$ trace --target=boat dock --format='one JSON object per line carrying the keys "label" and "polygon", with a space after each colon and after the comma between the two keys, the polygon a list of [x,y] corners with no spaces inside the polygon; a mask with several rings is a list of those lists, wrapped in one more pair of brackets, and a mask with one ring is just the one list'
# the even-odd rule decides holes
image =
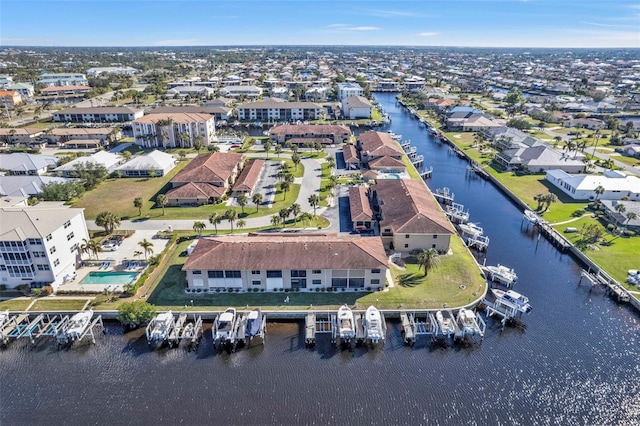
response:
{"label": "boat dock", "polygon": [[305,344],[309,347],[315,346],[316,342],[316,338],[318,334],[329,334],[331,338],[331,343],[334,344],[337,342],[338,327],[337,326],[337,316],[335,313],[314,311],[307,313],[305,321]]}
{"label": "boat dock", "polygon": [[418,173],[423,180],[426,180],[432,177],[433,172],[433,168],[431,165],[429,168]]}
{"label": "boat dock", "polygon": [[432,192],[433,196],[435,197],[437,201],[444,205],[450,205],[454,203],[455,194],[451,192],[448,187],[442,187],[444,188],[439,188]]}
{"label": "boat dock", "polygon": [[469,212],[464,210],[464,205],[457,203],[453,202],[449,205],[445,205],[445,215],[449,218],[451,222],[456,223],[468,223],[470,215]]}
{"label": "boat dock", "polygon": [[28,338],[31,344],[36,344],[39,339],[50,337],[54,338],[59,345],[68,344],[81,341],[85,339],[90,339],[95,345],[95,336],[100,332],[104,331],[104,327],[101,314],[94,318],[71,333],[70,326],[71,315],[47,314],[43,313],[31,315],[27,313],[22,313],[11,315],[8,312],[0,317],[0,342],[3,346],[8,344],[10,340],[14,340]]}
{"label": "boat dock", "polygon": [[171,347],[178,347],[183,341],[188,350],[197,346],[202,336],[203,328],[203,322],[202,317],[193,315],[192,321],[188,323],[188,313],[178,313],[177,317],[170,311],[153,318],[146,328],[145,333],[149,344],[156,343],[159,347],[166,343]]}
{"label": "boat dock", "polygon": [[472,312],[465,309],[460,309],[457,316],[449,309],[445,309],[435,313],[431,312],[421,313],[408,313],[404,311],[400,313],[401,325],[401,329],[404,343],[413,346],[420,336],[427,336],[433,340],[444,339],[464,340],[468,336],[473,336],[478,335],[482,339],[485,333],[486,325],[483,319],[479,316],[474,314],[470,320],[466,321],[461,316],[462,312]]}
{"label": "boat dock", "polygon": [[485,299],[483,302],[487,316],[488,317],[492,317],[495,315],[500,318],[500,321],[503,327],[509,322],[512,322],[520,318],[522,314],[518,309],[518,307],[503,300],[499,299],[492,301]]}

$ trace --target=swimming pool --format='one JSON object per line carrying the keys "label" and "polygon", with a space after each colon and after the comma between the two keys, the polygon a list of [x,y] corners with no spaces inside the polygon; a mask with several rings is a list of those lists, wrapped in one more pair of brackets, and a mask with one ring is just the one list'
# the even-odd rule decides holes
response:
{"label": "swimming pool", "polygon": [[83,284],[129,284],[136,278],[137,274],[136,272],[89,272],[89,274],[82,279],[80,283]]}
{"label": "swimming pool", "polygon": [[378,175],[378,178],[385,179],[402,179],[402,176],[398,173],[384,173]]}

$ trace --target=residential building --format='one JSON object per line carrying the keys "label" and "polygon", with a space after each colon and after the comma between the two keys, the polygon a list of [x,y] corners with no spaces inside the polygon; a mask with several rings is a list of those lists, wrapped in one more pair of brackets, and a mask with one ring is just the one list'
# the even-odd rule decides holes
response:
{"label": "residential building", "polygon": [[12,288],[25,283],[33,287],[39,287],[50,284],[55,290],[64,281],[65,277],[74,273],[80,257],[79,246],[84,239],[90,239],[82,209],[64,207],[59,203],[42,202],[32,206],[0,207],[0,283]]}
{"label": "residential building", "polygon": [[351,144],[348,144],[343,146],[342,152],[344,161],[347,169],[350,170],[358,170],[361,165],[359,157],[358,159],[357,151],[355,146]]}
{"label": "residential building", "polygon": [[130,75],[134,75],[140,71],[132,67],[126,66],[112,66],[110,67],[95,67],[87,69],[86,74],[93,77],[98,76],[102,74],[107,74]]}
{"label": "residential building", "polygon": [[337,83],[337,92],[338,102],[349,97],[356,96],[364,96],[364,90],[358,83],[350,82],[343,83]]}
{"label": "residential building", "polygon": [[264,89],[254,86],[231,85],[233,86],[225,86],[220,89],[220,95],[224,97],[235,98],[245,98],[256,99],[262,96],[263,90]]}
{"label": "residential building", "polygon": [[21,96],[23,100],[26,100],[33,97],[35,92],[34,86],[32,84],[19,82],[18,83],[12,84],[5,87],[6,90],[10,91],[14,91],[18,92]]}
{"label": "residential building", "polygon": [[23,103],[21,95],[17,91],[9,90],[0,91],[0,107],[3,109],[12,109],[19,105]]}
{"label": "residential building", "polygon": [[88,85],[88,80],[84,74],[70,73],[44,73],[39,76],[38,83],[48,87],[49,86],[69,86]]}
{"label": "residential building", "polygon": [[434,110],[440,113],[444,112],[449,108],[454,106],[457,102],[456,100],[448,98],[429,98],[425,103],[425,109],[429,109]]}
{"label": "residential building", "polygon": [[494,157],[494,161],[509,170],[521,170],[530,173],[543,173],[547,171],[559,169],[569,173],[579,173],[584,170],[585,164],[582,160],[583,154],[577,152],[573,154],[559,151],[544,145],[536,145],[538,146],[511,149],[507,149],[499,153]]}
{"label": "residential building", "polygon": [[133,122],[133,131],[136,144],[145,147],[153,147],[174,148],[178,147],[187,148],[192,148],[198,139],[203,146],[210,145],[216,141],[215,132],[215,120],[213,116],[209,114],[197,113],[152,113],[137,119]]}
{"label": "residential building", "polygon": [[321,105],[310,102],[288,102],[278,99],[269,99],[259,102],[253,102],[242,104],[236,108],[239,120],[246,120],[266,122],[286,121],[291,122],[317,120],[323,118],[324,109]]}
{"label": "residential building", "polygon": [[305,93],[305,100],[312,102],[326,102],[328,99],[331,92],[332,92],[330,88],[324,87],[310,87]]}
{"label": "residential building", "polygon": [[403,253],[408,253],[415,250],[434,249],[441,253],[449,252],[451,236],[455,233],[452,225],[423,181],[410,179],[377,179],[375,185],[370,187],[373,210],[377,217],[381,236],[385,248]]}
{"label": "residential building", "polygon": [[[602,200],[601,202],[606,215],[612,222],[617,224],[617,226],[622,227],[637,233],[640,232],[640,201],[607,200]],[[618,205],[624,206],[624,210],[622,212],[618,210]],[[629,213],[635,213],[636,217],[628,217]]]}
{"label": "residential building", "polygon": [[[58,127],[50,130],[50,132],[43,134],[43,138],[46,139],[48,143],[55,144],[59,144],[63,145],[71,141],[85,141],[89,140],[94,141],[98,141],[100,145],[104,146],[109,144],[111,138],[116,137],[120,134],[119,128],[105,127],[95,128],[97,127],[85,127],[81,128],[67,127]],[[113,129],[117,129],[115,133]]]}
{"label": "residential building", "polygon": [[99,151],[88,156],[79,157],[54,169],[54,172],[58,175],[64,177],[76,177],[76,168],[78,165],[85,166],[90,163],[95,166],[100,165],[104,166],[109,173],[113,172],[117,166],[121,163],[122,159],[120,155],[105,151]]}
{"label": "residential building", "polygon": [[39,140],[41,135],[43,134],[43,129],[25,128],[0,128],[0,140],[5,144],[13,145],[20,144],[29,145],[40,144]]}
{"label": "residential building", "polygon": [[[571,175],[562,170],[549,170],[546,174],[546,180],[555,186],[574,200],[621,200],[623,197],[632,201],[640,201],[640,178],[634,176],[630,176],[618,171],[607,171],[602,175]],[[596,194],[596,188],[601,187],[605,190],[602,194]]]}
{"label": "residential building", "polygon": [[247,162],[234,184],[232,191],[232,195],[237,196],[241,194],[251,197],[255,190],[266,161],[259,159],[254,159]]}
{"label": "residential building", "polygon": [[115,173],[123,177],[161,177],[165,175],[175,167],[176,161],[172,155],[158,150],[154,150],[146,154],[135,156],[125,163],[115,168]]}
{"label": "residential building", "polygon": [[153,114],[158,113],[163,114],[186,113],[199,113],[213,115],[216,123],[229,120],[232,118],[233,109],[224,106],[210,105],[206,105],[204,106],[173,106],[169,107],[161,106],[147,110],[145,114]]}
{"label": "residential building", "polygon": [[384,288],[388,267],[388,259],[379,237],[339,236],[332,234],[311,234],[305,235],[283,234],[256,234],[247,236],[230,236],[200,239],[181,270],[186,272],[187,288],[193,291],[213,291],[221,289],[237,289],[241,291],[251,291],[255,289],[270,291],[295,290],[302,291],[316,291],[316,289],[373,290]]}
{"label": "residential building", "polygon": [[342,100],[342,113],[345,118],[352,119],[358,119],[362,118],[367,119],[372,119],[372,114],[373,106],[369,100],[361,96],[352,96]]}
{"label": "residential building", "polygon": [[369,193],[369,188],[362,186],[349,186],[349,197],[350,215],[352,226],[352,231],[357,232],[366,232],[373,231],[374,229],[373,225],[375,221],[375,217],[370,204]]}
{"label": "residential building", "polygon": [[12,153],[10,154],[0,154],[0,170],[1,170],[10,175],[18,176],[21,175],[42,175],[54,169],[59,164],[59,158],[55,156],[49,156],[36,154],[22,153]]}
{"label": "residential building", "polygon": [[40,90],[40,94],[43,96],[49,96],[53,97],[60,96],[76,96],[85,94],[89,93],[93,89],[89,86],[83,85],[75,85],[73,86],[52,86],[46,87]]}
{"label": "residential building", "polygon": [[136,109],[128,107],[95,107],[79,108],[66,108],[52,113],[53,122],[125,122],[132,121],[143,116],[144,112],[140,109]]}
{"label": "residential building", "polygon": [[51,176],[31,175],[4,176],[0,175],[0,196],[5,196],[14,197],[18,196],[23,197],[31,197],[36,196],[42,193],[44,185],[55,183],[64,183],[75,180],[71,179]]}
{"label": "residential building", "polygon": [[177,86],[168,90],[167,93],[170,96],[174,96],[185,97],[190,96],[198,98],[207,97],[212,96],[215,92],[215,90],[211,88],[203,86]]}
{"label": "residential building", "polygon": [[245,156],[237,153],[219,153],[203,154],[199,155],[195,158],[170,181],[172,188],[166,194],[169,206],[183,206],[212,204],[219,201],[228,191],[235,182],[238,175],[244,166]]}
{"label": "residential building", "polygon": [[280,125],[272,127],[269,131],[269,136],[272,141],[282,145],[286,143],[302,146],[308,143],[320,143],[324,145],[342,144],[348,141],[351,135],[351,131],[349,127],[340,125],[290,125]]}
{"label": "residential building", "polygon": [[14,82],[13,77],[6,75],[0,75],[0,88],[6,88],[6,87],[14,84]]}
{"label": "residential building", "polygon": [[393,139],[389,133],[370,131],[359,134],[357,148],[360,154],[360,159],[365,166],[373,170],[389,172],[400,172],[405,171],[406,167],[402,159],[405,154],[399,144]]}

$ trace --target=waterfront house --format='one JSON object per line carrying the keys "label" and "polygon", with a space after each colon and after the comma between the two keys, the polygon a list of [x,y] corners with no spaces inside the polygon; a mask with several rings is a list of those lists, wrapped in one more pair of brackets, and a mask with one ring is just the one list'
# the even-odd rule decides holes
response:
{"label": "waterfront house", "polygon": [[519,170],[531,173],[543,173],[550,170],[562,170],[568,173],[579,173],[583,171],[586,165],[582,162],[583,154],[575,152],[573,153],[567,153],[556,150],[545,145],[538,145],[530,147],[507,149],[499,153],[494,157],[494,161],[509,170]]}
{"label": "waterfront house", "polygon": [[380,238],[330,234],[277,234],[257,234],[246,236],[228,236],[212,238],[200,238],[182,269],[186,272],[187,288],[193,291],[214,291],[222,289],[231,289],[241,291],[274,291],[283,290],[316,291],[316,289],[373,290],[384,288],[389,263]]}
{"label": "waterfront house", "polygon": [[[619,200],[624,197],[632,201],[636,201],[640,200],[640,178],[633,176],[629,176],[619,171],[606,171],[601,175],[585,174],[571,175],[562,170],[549,170],[546,174],[546,180],[555,186],[574,200],[595,200],[596,198],[602,200]],[[604,192],[599,195],[594,191],[599,187],[604,188]]]}
{"label": "waterfront house", "polygon": [[237,153],[219,153],[201,154],[195,158],[170,181],[172,187],[166,194],[169,206],[186,206],[211,204],[220,200],[234,183],[244,164],[245,156]]}
{"label": "waterfront house", "polygon": [[402,159],[405,154],[399,144],[392,138],[390,134],[382,132],[369,131],[361,134],[358,138],[357,148],[359,152],[362,163],[367,167],[373,170],[398,173],[404,171],[406,167]]}
{"label": "waterfront house", "polygon": [[423,181],[410,179],[378,179],[370,189],[371,204],[376,215],[384,247],[393,250],[406,254],[412,251],[432,248],[441,253],[449,252],[451,236],[455,233],[452,225]]}
{"label": "waterfront house", "polygon": [[125,163],[119,166],[115,170],[115,172],[121,174],[122,177],[160,177],[165,175],[175,167],[176,161],[172,155],[158,150],[154,150],[150,152],[142,155],[135,156]]}
{"label": "waterfront house", "polygon": [[0,170],[4,171],[7,174],[16,176],[21,175],[42,175],[54,169],[59,164],[59,158],[55,156],[49,156],[36,154],[22,153],[12,153],[10,154],[0,154]]}
{"label": "waterfront house", "polygon": [[64,281],[64,277],[73,273],[80,259],[79,246],[84,239],[90,239],[82,209],[66,207],[57,202],[41,202],[33,206],[24,205],[0,208],[0,282],[10,289],[25,283],[33,288],[50,285],[55,289]]}

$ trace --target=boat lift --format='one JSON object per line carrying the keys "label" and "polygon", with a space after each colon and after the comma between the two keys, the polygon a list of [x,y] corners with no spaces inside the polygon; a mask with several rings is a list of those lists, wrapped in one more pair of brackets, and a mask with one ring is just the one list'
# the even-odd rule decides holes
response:
{"label": "boat lift", "polygon": [[449,205],[453,203],[455,196],[455,194],[451,192],[449,188],[447,187],[443,187],[445,188],[439,188],[437,189],[432,193],[434,197],[435,197],[437,201],[444,205]]}
{"label": "boat lift", "polygon": [[71,318],[68,316],[63,317],[61,321],[55,324],[48,335],[54,336],[59,346],[73,343],[74,341],[79,342],[86,338],[90,338],[91,342],[95,345],[95,338],[96,332],[104,332],[104,326],[101,314],[96,317],[91,319],[80,333],[76,336],[72,336],[68,333],[69,329],[69,322]]}
{"label": "boat lift", "polygon": [[474,247],[481,251],[486,251],[488,247],[490,240],[488,236],[480,235],[473,235],[466,238],[466,243],[469,248]]}
{"label": "boat lift", "polygon": [[519,307],[503,299],[497,299],[493,302],[486,299],[482,300],[488,317],[495,315],[501,318],[500,322],[501,322],[503,329],[507,323],[517,320],[522,316],[522,312],[519,311]]}
{"label": "boat lift", "polygon": [[458,203],[452,202],[451,204],[446,206],[445,211],[446,216],[450,218],[453,223],[460,223],[464,224],[468,222],[469,218],[469,212],[464,210],[464,205]]}
{"label": "boat lift", "polygon": [[173,323],[172,327],[168,331],[167,336],[165,340],[169,343],[170,346],[176,346],[180,344],[182,332],[186,326],[187,314],[185,313],[180,313],[177,319]]}
{"label": "boat lift", "polygon": [[187,350],[197,349],[200,340],[202,336],[203,330],[203,324],[201,316],[199,316],[196,318],[194,314],[194,322],[190,322],[185,325],[182,330],[180,334],[180,340],[185,342]]}
{"label": "boat lift", "polygon": [[[232,325],[231,330],[229,334],[229,338],[224,342],[224,345],[234,350],[236,349],[237,345],[240,341],[244,342],[244,331],[246,326],[246,322],[245,315],[237,311],[234,322]],[[221,315],[219,315],[215,318],[212,329],[212,334],[214,337],[214,344],[218,343],[220,342],[216,342],[216,336],[220,327],[220,319]],[[240,332],[241,327],[242,327],[242,331]],[[242,325],[244,322],[244,326]]]}
{"label": "boat lift", "polygon": [[329,334],[331,337],[331,343],[336,344],[338,336],[337,315],[328,312],[326,313],[318,313],[320,312],[308,312],[305,321],[305,343],[307,347],[311,347],[315,346],[317,334]]}
{"label": "boat lift", "polygon": [[415,343],[419,336],[429,336],[433,338],[437,337],[439,329],[435,316],[431,313],[427,313],[424,317],[419,317],[415,314],[402,311],[400,315],[402,330],[404,337],[404,343],[413,346]]}
{"label": "boat lift", "polygon": [[484,336],[486,328],[486,324],[482,317],[476,313],[471,325],[467,324],[465,325],[464,321],[461,315],[462,310],[460,310],[456,318],[458,326],[459,334],[454,335],[457,339],[464,340],[466,336],[473,336],[478,335],[481,341]]}
{"label": "boat lift", "polygon": [[423,180],[426,180],[432,177],[433,171],[433,167],[431,166],[429,166],[429,168],[418,173]]}

